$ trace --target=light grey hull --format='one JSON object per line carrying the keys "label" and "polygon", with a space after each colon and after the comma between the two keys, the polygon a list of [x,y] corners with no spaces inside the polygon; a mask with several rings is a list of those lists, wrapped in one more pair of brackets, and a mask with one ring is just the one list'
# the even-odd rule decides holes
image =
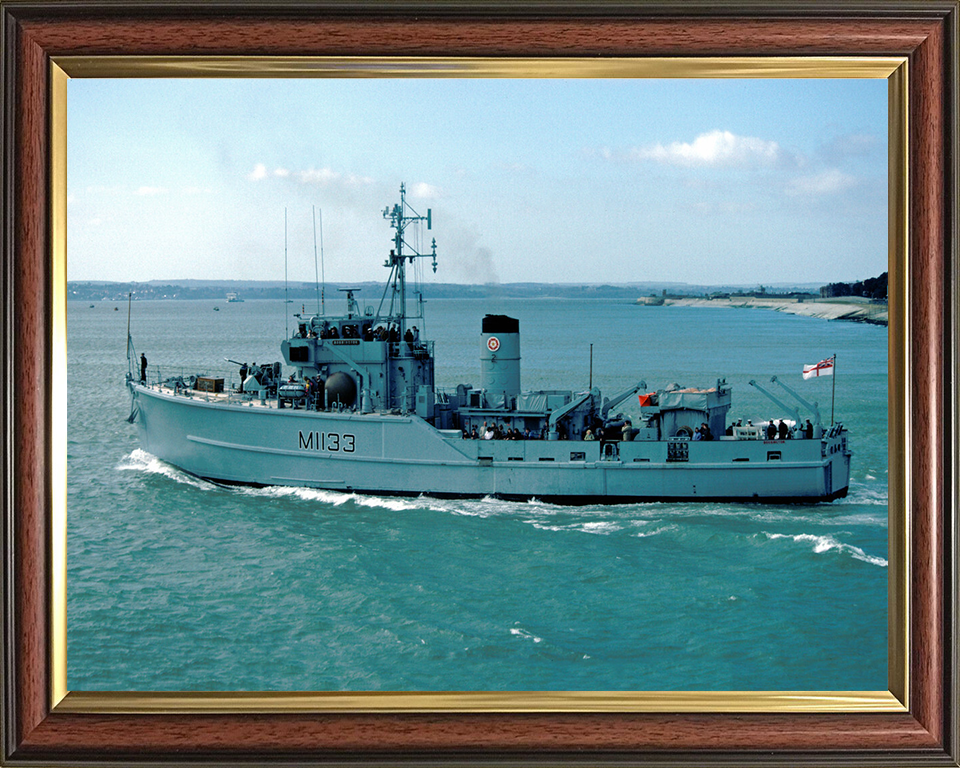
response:
{"label": "light grey hull", "polygon": [[685,458],[668,460],[668,441],[645,440],[611,443],[565,440],[464,440],[458,431],[442,432],[414,415],[344,413],[283,409],[257,404],[227,404],[170,392],[163,388],[134,385],[141,445],[147,452],[194,475],[225,483],[297,486],[381,494],[527,498],[575,503],[656,500],[781,500],[814,502],[845,496],[849,480],[850,455],[842,434],[807,440],[720,440],[684,442]]}

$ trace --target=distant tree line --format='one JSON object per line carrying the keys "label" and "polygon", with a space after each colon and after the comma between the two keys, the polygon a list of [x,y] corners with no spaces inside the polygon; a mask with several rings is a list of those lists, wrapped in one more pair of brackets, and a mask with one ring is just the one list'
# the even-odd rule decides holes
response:
{"label": "distant tree line", "polygon": [[831,283],[820,288],[820,294],[822,298],[841,297],[852,296],[869,298],[873,300],[886,300],[888,295],[888,273],[884,272],[877,277],[851,283]]}

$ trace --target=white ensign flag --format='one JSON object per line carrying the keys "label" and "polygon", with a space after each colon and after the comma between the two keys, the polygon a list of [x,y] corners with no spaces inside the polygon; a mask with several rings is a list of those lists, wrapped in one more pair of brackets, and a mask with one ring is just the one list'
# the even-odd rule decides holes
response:
{"label": "white ensign flag", "polygon": [[823,376],[832,376],[834,372],[834,366],[835,358],[831,357],[813,365],[804,365],[803,370],[803,378],[806,379]]}

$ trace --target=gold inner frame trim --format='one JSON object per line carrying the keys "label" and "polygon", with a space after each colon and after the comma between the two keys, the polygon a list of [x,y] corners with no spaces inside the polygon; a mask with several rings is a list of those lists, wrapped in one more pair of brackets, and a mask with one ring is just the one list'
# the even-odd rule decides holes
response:
{"label": "gold inner frame trim", "polygon": [[541,58],[325,57],[254,57],[234,56],[212,57],[164,56],[55,56],[53,61],[71,77],[150,78],[176,77],[185,78],[236,77],[253,78],[312,77],[363,78],[368,77],[509,78],[887,78],[907,62],[905,57],[718,57],[686,58]]}
{"label": "gold inner frame trim", "polygon": [[[374,57],[289,57],[63,56],[50,59],[50,226],[52,302],[51,386],[51,553],[50,620],[51,708],[57,713],[236,713],[545,712],[775,713],[906,712],[909,706],[909,514],[907,503],[910,481],[907,445],[909,434],[909,331],[908,128],[908,63],[905,57],[754,57],[559,59]],[[888,80],[888,101],[889,387],[888,691],[772,692],[768,691],[566,692],[69,692],[67,685],[67,385],[66,283],[67,279],[67,99],[69,78],[109,78],[454,77],[467,78],[857,78]]]}
{"label": "gold inner frame trim", "polygon": [[350,713],[451,712],[562,713],[566,712],[691,713],[762,713],[905,712],[903,705],[889,692],[675,692],[559,692],[327,692],[323,693],[287,692],[230,693],[218,692],[71,692],[56,708],[57,713],[131,714],[154,713]]}

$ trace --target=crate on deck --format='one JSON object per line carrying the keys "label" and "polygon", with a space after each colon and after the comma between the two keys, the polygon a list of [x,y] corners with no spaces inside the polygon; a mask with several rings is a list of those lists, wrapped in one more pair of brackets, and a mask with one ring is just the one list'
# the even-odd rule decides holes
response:
{"label": "crate on deck", "polygon": [[220,393],[224,391],[224,378],[204,377],[198,377],[196,383],[195,389],[199,391],[216,393]]}

